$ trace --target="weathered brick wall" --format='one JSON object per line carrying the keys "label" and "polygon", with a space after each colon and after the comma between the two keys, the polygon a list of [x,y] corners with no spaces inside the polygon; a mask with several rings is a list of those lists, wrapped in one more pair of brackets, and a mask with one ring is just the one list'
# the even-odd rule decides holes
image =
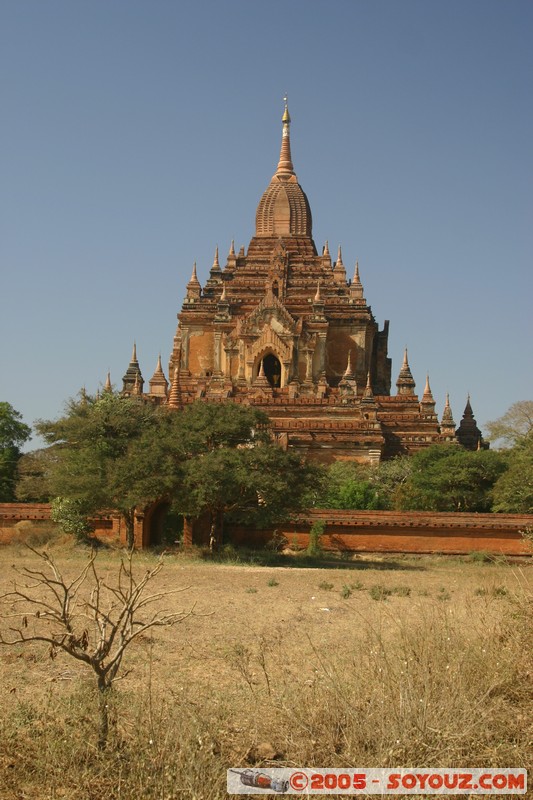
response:
{"label": "weathered brick wall", "polygon": [[325,531],[320,543],[326,549],[359,552],[392,552],[457,554],[475,552],[486,552],[510,555],[527,555],[531,552],[519,532],[527,527],[533,527],[533,515],[474,514],[448,513],[314,510],[300,517],[297,521],[278,525],[275,529],[257,531],[235,526],[227,528],[226,535],[234,544],[263,545],[275,536],[285,540],[289,546],[304,548],[308,545],[310,528],[314,521],[322,520],[325,524]]}
{"label": "weathered brick wall", "polygon": [[[17,534],[19,523],[24,522],[33,522],[37,524],[45,522],[51,522],[51,504],[41,503],[0,503],[0,544],[9,544]],[[120,516],[114,512],[96,517],[91,520],[94,526],[94,534],[99,538],[111,538],[119,540],[124,537]]]}
{"label": "weathered brick wall", "polygon": [[[225,526],[224,539],[238,545],[260,546],[270,541],[274,536],[285,541],[288,546],[303,548],[308,544],[310,527],[317,519],[325,522],[325,531],[321,541],[325,549],[359,552],[390,552],[459,554],[478,551],[509,555],[527,555],[531,552],[519,531],[533,527],[533,515],[360,511],[314,510],[300,516],[298,520],[281,524],[272,529],[256,530],[240,526]],[[50,520],[50,506],[46,504],[15,504],[0,504],[0,543],[9,543],[16,533],[18,522]],[[94,519],[95,535],[125,542],[125,529],[118,514],[108,514]],[[210,520],[205,518],[198,521],[184,521],[184,545],[208,545]],[[138,547],[149,547],[149,522],[152,509],[136,518],[135,540]]]}

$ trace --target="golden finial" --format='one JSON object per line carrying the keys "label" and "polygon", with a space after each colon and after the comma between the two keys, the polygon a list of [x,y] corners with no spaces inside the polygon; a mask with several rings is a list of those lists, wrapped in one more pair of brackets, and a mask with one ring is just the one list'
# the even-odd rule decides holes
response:
{"label": "golden finial", "polygon": [[284,98],[284,105],[285,103],[284,113],[282,118],[282,122],[285,123],[289,123],[292,121],[291,120],[288,108],[288,97],[287,93],[285,93]]}

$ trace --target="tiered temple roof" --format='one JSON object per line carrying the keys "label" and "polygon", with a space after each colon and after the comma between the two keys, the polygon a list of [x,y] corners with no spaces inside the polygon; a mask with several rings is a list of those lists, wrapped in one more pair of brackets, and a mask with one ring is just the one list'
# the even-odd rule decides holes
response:
{"label": "tiered temple roof", "polygon": [[[396,384],[397,392],[391,396],[391,361],[388,354],[389,321],[379,327],[366,300],[357,261],[352,280],[348,280],[340,244],[333,264],[327,241],[319,254],[313,239],[311,207],[296,175],[292,161],[289,110],[285,101],[279,163],[257,206],[255,233],[247,248],[236,253],[233,241],[224,266],[220,266],[218,246],[206,283],[202,287],[194,264],[179,317],[169,364],[170,390],[159,360],[146,398],[177,409],[197,399],[250,403],[261,406],[269,414],[274,433],[281,445],[304,452],[324,461],[348,459],[370,462],[417,450],[437,442],[457,441],[475,450],[482,436],[467,412],[456,434],[448,399],[440,426],[428,377],[422,399],[418,398],[406,351]],[[124,393],[143,394],[143,381],[135,349],[122,383]]]}

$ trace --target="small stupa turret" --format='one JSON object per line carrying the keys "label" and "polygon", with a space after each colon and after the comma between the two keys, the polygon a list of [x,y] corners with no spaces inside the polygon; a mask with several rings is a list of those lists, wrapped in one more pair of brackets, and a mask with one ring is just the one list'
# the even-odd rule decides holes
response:
{"label": "small stupa turret", "polygon": [[237,258],[235,250],[235,244],[233,239],[232,239],[229,251],[227,258],[227,261],[225,269],[227,272],[233,272],[236,267],[237,262]]}
{"label": "small stupa turret", "polygon": [[197,275],[196,262],[194,262],[191,278],[186,287],[187,291],[187,298],[190,299],[200,298],[201,294],[201,285],[198,279]]}
{"label": "small stupa turret", "polygon": [[175,366],[172,381],[170,391],[168,397],[168,407],[178,409],[180,405],[179,380],[179,374],[178,367]]}
{"label": "small stupa turret", "polygon": [[351,351],[349,351],[348,354],[347,366],[343,376],[344,379],[354,379],[355,377],[352,366],[351,355]]}
{"label": "small stupa turret", "polygon": [[367,376],[367,380],[365,388],[363,392],[362,402],[367,403],[375,403],[374,395],[372,390],[371,377],[370,371],[368,371]]}
{"label": "small stupa turret", "polygon": [[358,261],[356,261],[354,276],[350,286],[350,296],[355,300],[364,300],[364,290],[360,278]]}
{"label": "small stupa turret", "polygon": [[136,344],[134,341],[131,359],[125,374],[123,377],[123,392],[126,393],[132,394],[136,385],[137,385],[138,393],[142,394],[144,382],[137,357]]}
{"label": "small stupa turret", "polygon": [[416,385],[412,375],[408,361],[408,357],[407,348],[405,348],[403,362],[396,384],[398,390],[397,395],[413,395],[415,394],[414,390]]}
{"label": "small stupa turret", "polygon": [[215,252],[214,260],[210,271],[210,272],[213,277],[213,273],[217,274],[221,272],[221,269],[219,261],[219,254],[218,247],[217,245]]}
{"label": "small stupa turret", "polygon": [[485,444],[481,432],[476,423],[470,401],[470,395],[468,395],[466,404],[462,419],[456,431],[456,437],[459,442],[465,449],[474,451],[480,449],[485,449]]}
{"label": "small stupa turret", "polygon": [[338,251],[337,260],[333,269],[333,273],[334,279],[337,283],[346,284],[346,270],[343,263],[342,258],[342,254],[341,247],[339,244]]}
{"label": "small stupa turret", "polygon": [[431,390],[429,382],[429,374],[427,374],[425,386],[423,395],[420,404],[420,408],[422,413],[426,414],[434,414],[435,410],[435,402]]}
{"label": "small stupa turret", "polygon": [[321,286],[321,282],[319,279],[317,287],[316,293],[312,302],[313,316],[316,320],[320,321],[325,320],[324,311],[325,307],[325,303],[322,295]]}
{"label": "small stupa turret", "polygon": [[328,240],[326,240],[323,251],[322,256],[322,260],[323,264],[326,268],[331,269],[332,265],[331,254],[330,256],[329,245]]}
{"label": "small stupa turret", "polygon": [[135,381],[132,390],[132,395],[137,396],[142,396],[143,390],[143,388],[139,379],[139,375],[135,375]]}
{"label": "small stupa turret", "polygon": [[356,398],[357,394],[357,385],[354,371],[352,365],[351,352],[349,349],[348,354],[347,365],[339,384],[339,388],[342,399],[343,397],[343,402],[347,402]]}
{"label": "small stupa turret", "polygon": [[168,390],[168,382],[162,369],[161,359],[161,355],[159,354],[156,368],[152,377],[149,382],[150,390],[150,394],[156,397],[166,397]]}
{"label": "small stupa turret", "polygon": [[455,424],[452,411],[449,400],[449,394],[446,392],[446,399],[441,421],[440,428],[441,436],[447,441],[457,441],[455,437],[456,424]]}
{"label": "small stupa turret", "polygon": [[253,383],[253,388],[258,388],[264,390],[271,390],[271,385],[265,373],[264,368],[264,363],[263,358],[260,363],[260,367],[257,375]]}

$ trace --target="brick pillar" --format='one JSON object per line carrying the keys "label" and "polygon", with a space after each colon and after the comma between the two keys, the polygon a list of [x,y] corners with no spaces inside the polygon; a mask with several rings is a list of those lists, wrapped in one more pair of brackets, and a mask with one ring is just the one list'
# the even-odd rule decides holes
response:
{"label": "brick pillar", "polygon": [[213,372],[215,376],[221,375],[221,331],[214,331],[214,368]]}
{"label": "brick pillar", "polygon": [[184,371],[188,370],[189,366],[189,328],[182,328],[181,354],[181,367]]}

